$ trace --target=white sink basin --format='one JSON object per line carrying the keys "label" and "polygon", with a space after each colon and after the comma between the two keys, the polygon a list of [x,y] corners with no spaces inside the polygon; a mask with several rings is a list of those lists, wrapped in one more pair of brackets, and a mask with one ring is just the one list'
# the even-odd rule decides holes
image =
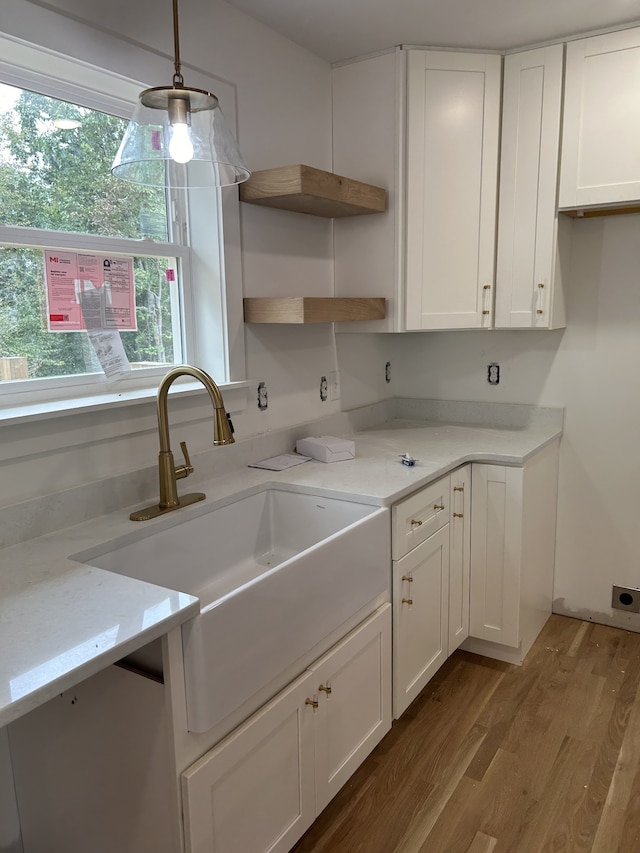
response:
{"label": "white sink basin", "polygon": [[223,506],[209,508],[204,504],[186,519],[177,512],[169,517],[161,530],[141,530],[87,552],[72,556],[76,560],[200,597],[201,613],[183,626],[183,648],[189,729],[200,732],[208,730],[311,650],[321,650],[322,641],[378,596],[389,591],[390,573],[388,510],[344,500],[270,488],[239,498]]}

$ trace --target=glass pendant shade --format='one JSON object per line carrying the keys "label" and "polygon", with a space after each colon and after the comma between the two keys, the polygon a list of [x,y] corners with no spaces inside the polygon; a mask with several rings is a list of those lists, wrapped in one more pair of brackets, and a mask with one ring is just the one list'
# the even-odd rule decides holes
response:
{"label": "glass pendant shade", "polygon": [[224,186],[242,182],[250,176],[250,171],[241,154],[235,139],[226,124],[216,96],[206,91],[182,86],[150,88],[142,92],[110,170],[117,177],[133,183],[161,187],[165,186],[194,188]]}
{"label": "glass pendant shade", "polygon": [[173,0],[174,66],[173,84],[169,86],[149,88],[141,92],[135,109],[110,170],[114,176],[133,183],[158,187],[181,187],[190,188],[227,186],[247,180],[251,174],[225,121],[216,96],[204,90],[184,86],[181,70],[179,39],[178,0]]}

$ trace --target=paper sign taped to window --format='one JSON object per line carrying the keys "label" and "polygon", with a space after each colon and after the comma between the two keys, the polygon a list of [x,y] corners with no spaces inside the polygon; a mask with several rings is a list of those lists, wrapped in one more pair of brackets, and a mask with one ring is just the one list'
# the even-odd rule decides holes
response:
{"label": "paper sign taped to window", "polygon": [[132,258],[69,252],[45,249],[44,253],[47,305],[47,318],[48,330],[52,332],[77,331],[88,329],[119,330],[136,330],[135,289]]}
{"label": "paper sign taped to window", "polygon": [[107,378],[113,378],[128,374],[131,369],[118,331],[113,331],[93,329],[89,329],[88,334],[99,361]]}

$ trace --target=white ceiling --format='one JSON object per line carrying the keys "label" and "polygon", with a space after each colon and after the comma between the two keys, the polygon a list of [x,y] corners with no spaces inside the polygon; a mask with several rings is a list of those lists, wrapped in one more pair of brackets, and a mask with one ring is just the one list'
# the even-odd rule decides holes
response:
{"label": "white ceiling", "polygon": [[561,39],[567,36],[611,28],[640,21],[640,0],[227,0],[234,6],[316,54],[332,62],[366,54],[398,44],[407,44],[504,50]]}

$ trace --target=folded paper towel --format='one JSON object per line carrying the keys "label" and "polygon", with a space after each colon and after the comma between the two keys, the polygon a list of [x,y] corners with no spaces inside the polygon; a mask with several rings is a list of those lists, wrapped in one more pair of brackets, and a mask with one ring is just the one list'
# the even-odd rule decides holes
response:
{"label": "folded paper towel", "polygon": [[296,451],[301,454],[323,462],[332,462],[348,460],[355,457],[355,443],[351,440],[343,439],[330,436],[324,436],[320,437],[310,437],[301,439],[296,442]]}

